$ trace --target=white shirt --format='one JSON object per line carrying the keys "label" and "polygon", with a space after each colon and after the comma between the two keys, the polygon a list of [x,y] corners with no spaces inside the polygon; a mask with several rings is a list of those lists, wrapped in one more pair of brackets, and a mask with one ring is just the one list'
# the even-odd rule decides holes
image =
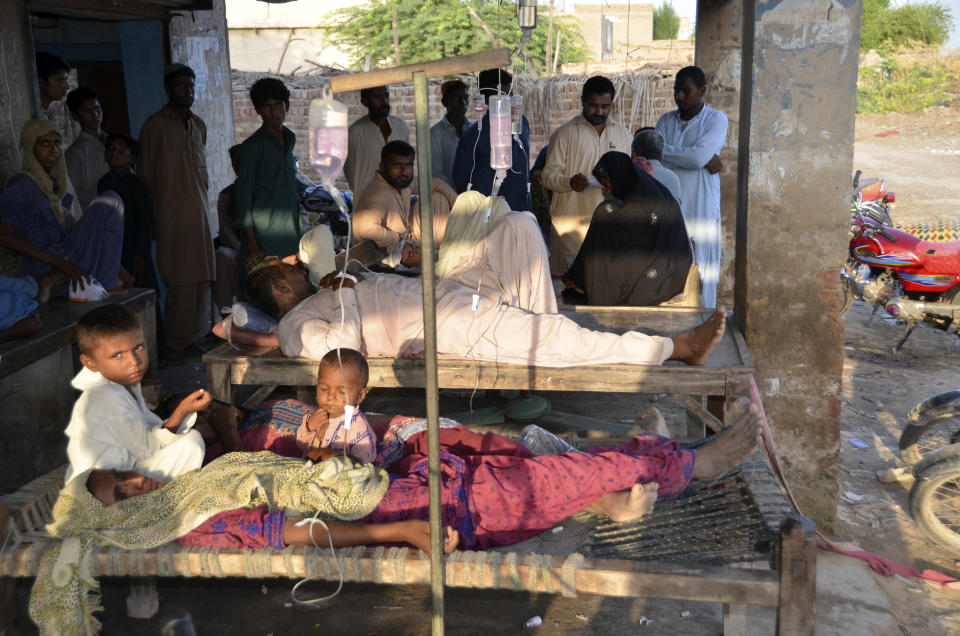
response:
{"label": "white shirt", "polygon": [[[441,179],[449,185],[454,188],[452,172],[460,137],[455,126],[449,120],[445,114],[440,120],[430,128],[431,153],[431,166],[433,178]],[[466,119],[461,130],[465,130],[471,122]]]}
{"label": "white shirt", "polygon": [[349,126],[348,133],[348,154],[343,167],[344,174],[355,198],[360,196],[367,185],[374,177],[380,162],[380,153],[386,142],[396,140],[409,141],[409,129],[406,123],[400,118],[390,115],[386,118],[391,130],[389,137],[386,141],[379,127],[370,119],[369,115],[365,115]]}
{"label": "white shirt", "polygon": [[76,475],[93,468],[136,471],[155,479],[167,481],[180,474],[200,467],[203,457],[203,442],[200,434],[192,429],[197,414],[188,415],[175,433],[163,428],[163,420],[146,407],[139,384],[129,388],[109,380],[99,373],[83,368],[72,381],[72,386],[83,392],[75,404],[65,433],[69,439],[67,450],[69,465],[66,475],[66,483]]}
{"label": "white shirt", "polygon": [[77,138],[66,151],[65,158],[69,177],[75,188],[82,208],[86,210],[97,195],[97,185],[100,178],[110,170],[105,160],[105,148],[101,140],[87,132],[81,131]]}
{"label": "white shirt", "polygon": [[600,187],[588,187],[582,192],[575,192],[570,185],[571,178],[579,173],[589,177],[601,156],[610,151],[620,151],[629,155],[632,138],[629,131],[622,125],[608,118],[602,133],[598,134],[594,126],[587,121],[581,113],[559,127],[550,136],[548,154],[542,174],[543,185],[553,192],[550,210],[551,219],[558,238],[550,244],[550,264],[554,274],[564,274],[575,259],[584,238],[594,211],[603,198]]}
{"label": "white shirt", "polygon": [[700,112],[686,123],[681,120],[678,111],[670,111],[659,118],[655,129],[664,136],[663,163],[675,172],[680,182],[682,201],[681,207],[689,234],[695,245],[695,256],[703,282],[704,307],[716,306],[716,285],[719,273],[721,253],[721,195],[719,174],[712,174],[704,167],[714,155],[720,153],[725,141],[728,123],[727,117],[720,111],[704,105]]}

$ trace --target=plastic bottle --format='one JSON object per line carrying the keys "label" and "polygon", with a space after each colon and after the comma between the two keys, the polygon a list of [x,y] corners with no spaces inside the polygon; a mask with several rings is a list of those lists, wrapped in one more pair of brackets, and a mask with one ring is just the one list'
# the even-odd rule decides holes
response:
{"label": "plastic bottle", "polygon": [[512,168],[511,119],[511,102],[510,97],[503,95],[489,97],[490,144],[491,146],[490,167],[495,170],[506,170]]}
{"label": "plastic bottle", "polygon": [[537,627],[542,624],[542,619],[539,615],[535,615],[529,619],[524,623],[524,627],[528,629],[532,629]]}
{"label": "plastic bottle", "polygon": [[482,94],[478,92],[472,96],[472,107],[474,112],[478,117],[482,115],[486,109],[486,103]]}
{"label": "plastic bottle", "polygon": [[328,85],[324,90],[322,99],[318,98],[311,101],[309,112],[309,139],[310,161],[324,185],[331,186],[341,170],[347,154],[348,138],[348,111],[345,105],[333,99]]}
{"label": "plastic bottle", "polygon": [[512,134],[516,136],[522,135],[522,111],[523,99],[521,95],[517,94],[513,94],[511,97],[511,120]]}

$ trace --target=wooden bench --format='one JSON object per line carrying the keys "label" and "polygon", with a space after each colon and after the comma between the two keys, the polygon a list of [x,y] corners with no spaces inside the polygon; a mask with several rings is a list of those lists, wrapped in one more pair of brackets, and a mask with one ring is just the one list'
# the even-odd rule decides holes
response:
{"label": "wooden bench", "polygon": [[[530,549],[528,544],[483,552],[456,552],[446,558],[446,586],[553,593],[574,596],[580,593],[617,597],[684,600],[722,603],[724,633],[732,636],[747,633],[746,606],[771,607],[777,611],[777,634],[814,635],[816,554],[815,528],[809,520],[791,515],[789,505],[759,453],[739,471],[697,489],[690,498],[659,502],[650,516],[635,524],[613,524],[601,516],[588,544],[572,555],[551,553],[559,542],[545,541]],[[399,585],[426,584],[430,581],[430,559],[421,552],[404,548],[364,547],[338,549],[336,558],[326,549],[298,547],[279,550],[268,548],[246,553],[242,550],[188,547],[172,542],[154,549],[129,551],[113,547],[100,547],[93,559],[94,576],[131,577],[131,596],[153,597],[152,609],[139,617],[146,618],[157,609],[152,577],[218,578],[223,577],[298,579],[306,576],[337,581],[337,559],[346,581]],[[14,579],[36,577],[39,556],[54,543],[43,529],[63,482],[63,468],[37,479],[3,499],[12,514],[15,541],[0,549],[0,633],[4,617],[17,616]],[[640,534],[644,539],[676,546],[680,535],[691,535],[690,523],[706,528],[699,542],[687,542],[680,557],[628,559],[599,557],[598,536],[614,532]],[[733,560],[752,567],[712,564],[721,532],[748,547]],[[750,521],[731,528],[729,520],[749,516]]]}
{"label": "wooden bench", "polygon": [[152,365],[156,359],[155,291],[147,289],[132,289],[125,294],[95,303],[76,303],[63,300],[54,300],[41,306],[38,312],[43,324],[41,330],[32,337],[0,344],[0,434],[0,490],[14,489],[26,480],[42,474],[66,462],[64,429],[68,423],[75,397],[70,381],[79,369],[78,353],[75,349],[77,320],[99,304],[122,303],[138,314],[143,323]]}
{"label": "wooden bench", "polygon": [[[726,334],[704,366],[689,366],[675,361],[659,366],[619,364],[605,365],[586,365],[568,368],[537,367],[481,361],[440,359],[438,372],[439,387],[455,389],[524,389],[544,391],[586,391],[603,392],[692,394],[728,397],[746,395],[754,365],[742,336],[728,318]],[[253,347],[224,344],[203,356],[207,371],[207,386],[214,398],[233,402],[234,386],[257,386],[262,387],[247,404],[262,401],[277,384],[301,387],[303,401],[312,401],[319,362],[303,358],[287,358],[276,348]],[[708,317],[711,311],[702,308],[626,307],[577,307],[561,307],[561,312],[583,326],[591,329],[621,333],[628,330],[637,330],[652,334],[671,335],[690,329]],[[370,387],[423,387],[425,375],[423,360],[374,358],[370,360]]]}

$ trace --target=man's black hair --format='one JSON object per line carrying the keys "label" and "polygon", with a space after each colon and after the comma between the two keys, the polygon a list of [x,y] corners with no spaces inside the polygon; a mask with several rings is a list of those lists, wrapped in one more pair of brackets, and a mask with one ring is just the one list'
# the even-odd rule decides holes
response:
{"label": "man's black hair", "polygon": [[125,143],[131,155],[136,159],[139,151],[139,145],[137,141],[129,135],[119,133],[115,133],[107,136],[104,142],[104,147],[108,149],[113,141],[120,140]]}
{"label": "man's black hair", "polygon": [[66,104],[71,113],[76,114],[84,102],[91,99],[95,99],[99,102],[102,99],[100,93],[94,89],[89,87],[80,87],[69,92],[66,98]]}
{"label": "man's black hair", "polygon": [[392,140],[384,145],[381,151],[381,162],[386,163],[388,157],[392,156],[407,157],[415,156],[415,149],[408,143],[401,140]]}
{"label": "man's black hair", "polygon": [[442,87],[444,89],[440,100],[445,100],[449,94],[455,91],[462,90],[467,91],[468,89],[467,84],[460,80],[452,80],[444,83]]}
{"label": "man's black hair", "polygon": [[687,79],[691,79],[698,88],[706,86],[706,78],[704,73],[698,66],[688,66],[679,70],[676,75],[675,80],[678,84],[679,83]]}
{"label": "man's black hair", "polygon": [[260,108],[265,101],[269,99],[273,99],[284,104],[289,108],[290,98],[290,92],[281,80],[275,78],[265,77],[256,81],[251,87],[249,92],[250,98],[255,108]]}
{"label": "man's black hair", "polygon": [[644,157],[649,160],[660,160],[663,154],[664,140],[663,136],[653,128],[649,127],[645,127],[640,129],[633,138],[631,146],[631,151],[634,156]]}
{"label": "man's black hair", "polygon": [[611,80],[606,77],[597,75],[590,78],[583,85],[581,98],[584,99],[589,95],[602,95],[609,94],[613,99],[616,94],[614,85]]}
{"label": "man's black hair", "polygon": [[503,90],[503,86],[511,85],[513,77],[509,72],[501,69],[494,68],[481,71],[478,76],[478,87],[481,93],[494,95],[498,92],[498,84],[501,88],[499,90]]}
{"label": "man's black hair", "polygon": [[280,267],[276,266],[276,257],[269,259],[261,254],[254,254],[249,257],[244,267],[245,278],[244,283],[244,291],[249,301],[256,307],[279,321],[279,307],[274,296],[273,285],[285,277]]}
{"label": "man's black hair", "polygon": [[70,65],[61,57],[45,52],[41,51],[36,53],[36,58],[37,75],[39,79],[46,81],[52,75],[61,71],[69,73],[71,69]]}
{"label": "man's black hair", "polygon": [[164,85],[165,87],[170,85],[172,81],[180,77],[189,77],[196,80],[195,72],[190,68],[185,66],[167,74],[164,78]]}

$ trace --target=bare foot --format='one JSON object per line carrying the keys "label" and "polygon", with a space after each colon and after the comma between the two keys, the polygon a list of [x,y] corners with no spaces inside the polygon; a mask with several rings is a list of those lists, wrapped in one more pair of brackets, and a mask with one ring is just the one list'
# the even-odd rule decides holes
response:
{"label": "bare foot", "polygon": [[646,484],[636,484],[628,491],[608,493],[602,496],[593,504],[586,509],[590,512],[597,512],[605,514],[612,520],[618,522],[625,522],[636,521],[653,510],[653,505],[656,500],[659,486],[657,482],[650,482]]}
{"label": "bare foot", "polygon": [[[428,554],[430,553],[430,530],[428,521],[416,520],[396,522],[401,525],[399,532],[402,540],[413,545]],[[457,548],[459,541],[459,532],[449,526],[445,526],[444,530],[443,545],[443,550],[444,554],[450,554]]]}
{"label": "bare foot", "polygon": [[236,409],[231,405],[218,408],[214,408],[206,418],[217,437],[222,444],[226,452],[235,452],[247,450],[239,435],[238,430]]}
{"label": "bare foot", "polygon": [[42,327],[42,322],[39,316],[33,315],[24,318],[17,322],[6,330],[0,331],[0,342],[29,337],[38,332]]}
{"label": "bare foot", "polygon": [[54,269],[47,273],[35,278],[38,288],[38,292],[35,298],[37,302],[42,304],[48,302],[51,296],[52,291],[54,287],[63,277],[62,273]]}
{"label": "bare foot", "polygon": [[657,408],[651,407],[648,411],[648,430],[652,433],[663,437],[670,438],[670,432],[662,415]]}
{"label": "bare foot", "polygon": [[693,329],[673,337],[674,349],[673,353],[669,359],[679,360],[691,365],[702,365],[707,361],[711,353],[720,341],[725,330],[726,310],[722,307],[718,307],[708,319]]}
{"label": "bare foot", "polygon": [[717,479],[753,454],[759,446],[761,429],[759,415],[755,405],[743,398],[729,402],[725,408],[725,422],[732,422],[732,425],[722,431],[713,439],[696,450],[696,459],[693,474],[694,478],[707,481]]}

